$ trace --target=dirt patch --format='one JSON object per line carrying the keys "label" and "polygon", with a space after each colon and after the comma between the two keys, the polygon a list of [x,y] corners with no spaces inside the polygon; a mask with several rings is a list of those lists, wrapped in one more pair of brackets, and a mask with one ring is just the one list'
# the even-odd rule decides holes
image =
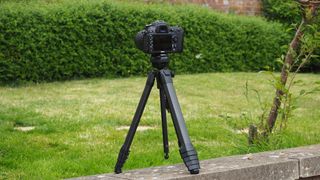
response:
{"label": "dirt patch", "polygon": [[[137,131],[144,131],[148,130],[157,129],[155,127],[149,126],[138,126]],[[117,130],[129,130],[130,126],[120,126],[115,129]]]}
{"label": "dirt patch", "polygon": [[239,134],[248,134],[249,133],[249,129],[247,128],[244,129],[236,130],[235,129],[234,133]]}
{"label": "dirt patch", "polygon": [[33,126],[29,126],[25,127],[14,127],[14,130],[25,132],[31,131],[35,129],[35,127]]}

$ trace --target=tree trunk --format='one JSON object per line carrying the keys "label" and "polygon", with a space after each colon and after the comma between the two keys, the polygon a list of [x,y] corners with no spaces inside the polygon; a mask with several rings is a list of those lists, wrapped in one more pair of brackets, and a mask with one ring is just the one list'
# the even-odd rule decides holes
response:
{"label": "tree trunk", "polygon": [[[301,37],[303,36],[303,32],[302,29],[305,24],[305,19],[303,18],[298,29],[297,30],[295,35],[293,39],[290,44],[290,46],[285,58],[285,61],[282,68],[281,75],[281,83],[282,87],[285,87],[286,83],[287,83],[288,75],[290,68],[294,62],[294,58],[292,52],[297,50],[299,46]],[[276,95],[273,101],[273,104],[268,117],[267,121],[268,129],[267,129],[269,133],[271,133],[275,124],[278,114],[279,107],[281,106],[281,98],[283,97],[284,93],[281,89],[277,89],[276,91]]]}

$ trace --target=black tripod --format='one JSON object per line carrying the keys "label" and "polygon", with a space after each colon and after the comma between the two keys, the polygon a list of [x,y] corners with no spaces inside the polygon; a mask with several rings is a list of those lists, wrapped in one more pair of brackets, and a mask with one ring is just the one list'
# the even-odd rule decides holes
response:
{"label": "black tripod", "polygon": [[200,167],[198,159],[197,154],[190,140],[185,123],[175,91],[172,79],[173,75],[171,71],[167,68],[169,62],[169,58],[167,54],[153,54],[151,57],[152,64],[155,69],[148,74],[148,78],[142,95],[131,124],[129,131],[127,135],[124,143],[119,153],[117,163],[115,167],[115,173],[120,173],[123,171],[121,169],[127,158],[129,154],[129,150],[142,115],[148,98],[156,78],[158,88],[160,93],[161,114],[162,122],[162,126],[163,142],[165,157],[167,160],[169,151],[168,140],[167,128],[166,109],[170,112],[178,139],[179,149],[182,158],[190,173],[193,174],[198,174]]}

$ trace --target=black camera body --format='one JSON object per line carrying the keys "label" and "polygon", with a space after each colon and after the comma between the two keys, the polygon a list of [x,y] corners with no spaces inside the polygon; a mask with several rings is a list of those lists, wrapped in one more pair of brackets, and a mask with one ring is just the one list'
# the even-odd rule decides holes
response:
{"label": "black camera body", "polygon": [[181,53],[183,50],[183,44],[184,32],[182,28],[175,26],[168,26],[166,22],[162,21],[156,21],[150,25],[146,25],[144,30],[140,31],[136,36],[135,41],[136,46],[141,50],[146,53],[152,54],[171,53]]}

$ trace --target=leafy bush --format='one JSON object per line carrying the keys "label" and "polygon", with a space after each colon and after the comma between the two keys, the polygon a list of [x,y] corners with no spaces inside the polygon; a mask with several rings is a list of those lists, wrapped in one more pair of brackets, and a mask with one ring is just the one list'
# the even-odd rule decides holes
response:
{"label": "leafy bush", "polygon": [[283,30],[283,26],[277,23],[270,23],[258,18],[219,14],[208,9],[192,6],[148,5],[132,3],[119,3],[103,0],[87,0],[79,1],[70,0],[66,1],[57,1],[53,3],[36,2],[26,3],[2,3],[0,9],[0,82],[32,81],[36,82],[60,80],[88,77],[105,77],[124,76],[145,74],[151,68],[147,56],[135,48],[133,38],[145,25],[158,19],[164,20],[173,25],[179,24],[185,31],[185,53],[172,55],[170,67],[180,73],[188,73],[222,71],[259,71],[267,66],[275,67],[275,60],[281,53],[281,45],[288,43],[288,36]]}
{"label": "leafy bush", "polygon": [[[291,26],[291,24],[299,24],[302,18],[302,12],[299,3],[295,0],[263,0],[263,11],[266,18],[273,21],[277,21],[283,23],[287,26]],[[316,58],[312,58],[310,62],[304,67],[303,67],[302,71],[313,72],[320,72],[320,58],[318,57]],[[319,24],[320,24],[320,17],[318,14],[318,16],[314,21],[316,21],[312,23]],[[315,54],[320,55],[320,46],[315,52]],[[320,26],[318,26],[318,30],[320,33]]]}
{"label": "leafy bush", "polygon": [[313,51],[314,56],[311,58],[310,59],[309,63],[305,66],[302,69],[303,72],[314,72],[319,73],[320,71],[320,20],[319,15],[315,22],[312,22],[312,24],[309,24],[309,26],[305,28],[305,36],[304,38],[307,43],[304,43],[307,47],[312,48],[310,47],[315,46],[316,48],[314,52]]}
{"label": "leafy bush", "polygon": [[294,0],[280,0],[282,1],[276,0],[262,0],[263,6],[263,10],[264,14],[268,19],[273,20],[279,21],[283,23],[290,24],[295,23],[299,23],[301,19],[301,10],[300,10],[298,2]]}

